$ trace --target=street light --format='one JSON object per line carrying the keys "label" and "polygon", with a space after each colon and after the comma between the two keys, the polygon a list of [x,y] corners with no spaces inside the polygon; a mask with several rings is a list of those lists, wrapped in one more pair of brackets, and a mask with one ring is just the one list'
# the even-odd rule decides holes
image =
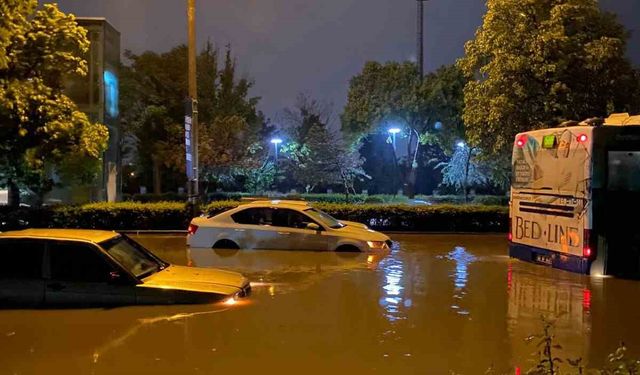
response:
{"label": "street light", "polygon": [[457,147],[463,149],[466,147],[466,143],[462,141],[460,141],[457,143]]}
{"label": "street light", "polygon": [[275,161],[277,165],[278,153],[278,145],[282,143],[282,139],[278,138],[273,138],[272,140],[271,138],[271,143],[274,144],[275,152]]}
{"label": "street light", "polygon": [[391,134],[392,138],[392,142],[394,150],[396,149],[396,134],[400,133],[401,131],[401,129],[396,127],[395,127],[388,129],[388,131]]}

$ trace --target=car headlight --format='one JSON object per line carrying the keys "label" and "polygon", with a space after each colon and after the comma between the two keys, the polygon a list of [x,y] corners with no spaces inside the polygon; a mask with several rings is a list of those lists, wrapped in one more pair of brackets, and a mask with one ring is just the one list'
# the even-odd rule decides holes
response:
{"label": "car headlight", "polygon": [[380,249],[384,248],[385,244],[385,242],[383,241],[367,241],[369,248],[376,249]]}

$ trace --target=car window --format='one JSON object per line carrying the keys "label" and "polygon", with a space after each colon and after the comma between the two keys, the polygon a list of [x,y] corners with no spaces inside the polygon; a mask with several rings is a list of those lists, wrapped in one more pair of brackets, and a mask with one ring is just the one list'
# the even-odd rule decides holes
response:
{"label": "car window", "polygon": [[27,279],[42,278],[42,266],[44,250],[44,242],[25,240],[12,240],[10,241],[0,241],[0,274],[0,278],[10,278]]}
{"label": "car window", "polygon": [[112,268],[105,257],[101,256],[93,246],[85,244],[66,242],[50,243],[49,250],[51,279],[63,281],[88,282],[105,282],[109,281],[109,275]]}
{"label": "car window", "polygon": [[307,224],[314,221],[307,216],[297,211],[289,209],[275,209],[273,216],[273,225],[276,226],[294,228],[301,229],[306,228]]}
{"label": "car window", "polygon": [[121,236],[114,239],[104,242],[100,244],[120,265],[139,278],[144,278],[163,269],[166,265],[158,261],[145,249],[139,244],[125,236]]}
{"label": "car window", "polygon": [[273,221],[273,209],[269,208],[250,208],[237,212],[231,215],[232,219],[239,224],[262,225],[272,225]]}

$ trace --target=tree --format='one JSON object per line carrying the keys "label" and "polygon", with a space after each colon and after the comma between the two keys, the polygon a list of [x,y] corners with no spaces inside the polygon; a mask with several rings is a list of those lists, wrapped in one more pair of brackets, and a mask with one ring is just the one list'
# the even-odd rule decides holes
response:
{"label": "tree", "polygon": [[[80,56],[87,51],[89,44],[85,30],[77,25],[73,16],[61,13],[55,5],[46,4],[36,12],[37,1],[18,2],[4,2],[0,7],[2,15],[0,25],[0,139],[6,140],[0,145],[0,164],[4,178],[11,185],[24,182],[41,196],[53,187],[53,175],[56,166],[65,175],[83,180],[96,178],[101,154],[107,147],[108,131],[104,125],[92,123],[63,92],[65,77],[72,75],[86,75],[88,63]],[[19,197],[11,197],[10,203],[16,206],[19,202]],[[15,186],[10,186],[10,191],[16,191]]]}
{"label": "tree", "polygon": [[305,94],[299,94],[293,107],[284,110],[283,120],[289,141],[281,149],[284,157],[285,169],[292,178],[296,182],[308,193],[320,186],[329,186],[339,184],[344,188],[347,195],[354,190],[355,179],[366,176],[361,168],[363,161],[355,148],[347,147],[343,134],[338,130],[331,105],[314,99]]}
{"label": "tree", "polygon": [[[264,161],[265,149],[260,145],[270,130],[268,123],[257,109],[258,97],[249,97],[249,91],[253,84],[249,79],[235,77],[236,62],[232,57],[230,45],[226,49],[223,65],[219,67],[218,58],[221,52],[208,41],[197,57],[198,71],[199,153],[202,180],[214,185],[223,180],[227,181],[244,176],[245,168],[260,168]],[[155,179],[163,177],[153,166],[159,166],[177,181],[185,182],[185,156],[183,127],[187,89],[187,48],[183,44],[165,53],[146,52],[140,55],[125,52],[132,65],[123,67],[121,105],[123,109],[123,117],[128,125],[131,138],[160,146],[163,152],[158,153],[138,142],[137,155],[142,175],[153,181],[154,186],[161,186]],[[163,128],[155,132],[149,132],[147,113],[149,107],[162,108],[162,119],[155,118]],[[147,152],[154,152],[152,159]]]}
{"label": "tree", "polygon": [[470,142],[480,147],[490,156],[510,150],[516,132],[554,126],[565,120],[578,120],[620,111],[636,111],[640,102],[640,87],[637,73],[624,56],[626,47],[627,33],[611,14],[600,11],[597,0],[488,0],[488,10],[474,39],[465,45],[465,56],[457,63],[470,80],[464,88],[464,109],[463,116]]}
{"label": "tree", "polygon": [[462,104],[462,90],[465,80],[459,69],[454,66],[446,66],[426,76],[421,84],[415,64],[407,62],[402,63],[394,62],[383,64],[367,61],[361,73],[351,79],[347,104],[342,115],[342,128],[351,140],[359,140],[371,133],[386,132],[390,126],[399,127],[404,131],[398,136],[408,137],[406,157],[399,161],[404,170],[406,193],[413,197],[419,158],[419,146],[428,143],[446,145],[447,150],[453,142],[464,137],[460,115]]}
{"label": "tree", "polygon": [[480,150],[469,146],[461,141],[456,147],[449,161],[439,163],[436,168],[442,168],[443,179],[442,184],[462,190],[465,198],[465,202],[468,202],[468,190],[469,186],[487,183],[488,179],[477,159]]}

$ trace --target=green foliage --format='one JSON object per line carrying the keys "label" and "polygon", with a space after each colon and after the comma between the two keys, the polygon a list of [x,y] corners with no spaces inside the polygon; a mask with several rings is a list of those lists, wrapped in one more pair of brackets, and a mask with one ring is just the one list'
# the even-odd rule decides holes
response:
{"label": "green foliage", "polygon": [[[359,205],[340,203],[316,203],[312,205],[340,219],[365,223],[375,229],[384,230],[417,231],[456,232],[505,232],[508,227],[508,207],[466,205],[462,206],[443,205],[431,206],[389,205],[367,204]],[[204,212],[213,215],[237,206],[239,202],[221,201],[212,203],[202,208]]]}
{"label": "green foliage", "polygon": [[477,149],[471,148],[465,145],[464,147],[456,147],[454,152],[449,161],[440,163],[436,167],[442,169],[443,179],[442,184],[454,187],[463,191],[465,195],[469,186],[480,185],[487,183],[488,178],[482,170],[477,160],[478,153]]}
{"label": "green foliage", "polygon": [[310,193],[318,186],[342,185],[346,195],[354,193],[354,182],[368,177],[362,169],[363,160],[358,153],[356,145],[348,146],[340,132],[333,128],[333,121],[330,106],[322,104],[304,95],[299,95],[295,106],[285,110],[285,121],[288,126],[288,137],[291,141],[284,144],[281,148],[281,152],[285,159],[283,164],[286,171],[298,185],[302,187],[306,193]]}
{"label": "green foliage", "polygon": [[[536,350],[533,354],[534,360],[534,365],[524,373],[528,375],[549,375],[572,374],[580,375],[588,373],[602,375],[635,375],[640,374],[640,360],[636,359],[628,359],[626,351],[626,347],[624,343],[620,343],[619,347],[607,357],[607,365],[601,369],[586,370],[584,363],[582,358],[559,358],[556,353],[564,348],[558,343],[554,333],[555,322],[551,319],[542,315],[542,331],[526,338],[525,341],[535,345]],[[567,367],[575,371],[569,372],[565,371]]]}
{"label": "green foliage", "polygon": [[[159,178],[173,184],[170,188],[180,187],[185,180],[185,156],[183,127],[185,110],[185,99],[188,93],[187,68],[187,46],[180,45],[165,53],[145,52],[138,56],[128,51],[125,54],[132,64],[121,68],[121,104],[123,120],[128,126],[130,138],[135,139],[139,171],[145,184]],[[230,45],[226,49],[223,63],[219,63],[220,50],[208,42],[197,57],[199,151],[202,180],[217,184],[244,176],[248,169],[259,168],[264,162],[266,151],[262,144],[269,130],[262,114],[257,109],[259,98],[249,96],[249,91],[253,84],[250,80],[236,77],[236,62],[232,56]],[[156,173],[151,173],[155,167],[162,167],[164,173]],[[149,131],[155,127],[162,128],[157,131]]]}
{"label": "green foliage", "polygon": [[613,112],[637,111],[640,100],[640,83],[638,75],[625,57],[627,33],[612,15],[601,11],[597,0],[488,0],[488,10],[474,39],[465,45],[466,56],[457,63],[470,80],[464,88],[464,111],[463,116],[470,142],[490,154],[501,154],[509,151],[516,133],[533,129],[555,126],[565,120],[580,120]]}
{"label": "green foliage", "polygon": [[350,81],[347,103],[342,114],[342,129],[356,139],[378,131],[390,121],[401,122],[401,126],[420,127],[427,121],[422,115],[425,103],[418,94],[419,88],[418,70],[415,64],[407,62],[402,63],[390,62],[383,64],[376,62],[366,62],[361,73],[353,77]]}
{"label": "green foliage", "polygon": [[[191,211],[185,203],[179,202],[140,203],[136,202],[122,202],[120,203],[101,203],[78,206],[61,206],[32,209],[25,208],[13,210],[0,206],[0,212],[3,218],[0,229],[5,230],[29,227],[54,227],[126,230],[144,230],[151,229],[182,230],[186,228],[191,218]],[[318,203],[313,205],[340,219],[349,220],[365,223],[375,229],[386,230],[454,232],[503,232],[507,231],[508,213],[507,207],[483,206],[453,206],[449,205],[429,206],[391,205],[367,204],[359,205],[339,203]],[[240,201],[215,201],[201,208],[203,212],[213,215],[238,206]]]}
{"label": "green foliage", "polygon": [[101,154],[107,147],[108,129],[100,124],[92,124],[89,120],[63,92],[64,79],[71,75],[86,75],[87,64],[82,55],[89,47],[86,31],[77,25],[73,16],[61,13],[55,5],[45,3],[41,9],[36,10],[37,1],[25,1],[20,4],[10,1],[2,3],[0,31],[0,138],[13,141],[0,143],[0,166],[3,172],[3,178],[16,180],[26,184],[41,195],[52,187],[51,172],[56,165],[65,176],[85,181],[95,177]]}

